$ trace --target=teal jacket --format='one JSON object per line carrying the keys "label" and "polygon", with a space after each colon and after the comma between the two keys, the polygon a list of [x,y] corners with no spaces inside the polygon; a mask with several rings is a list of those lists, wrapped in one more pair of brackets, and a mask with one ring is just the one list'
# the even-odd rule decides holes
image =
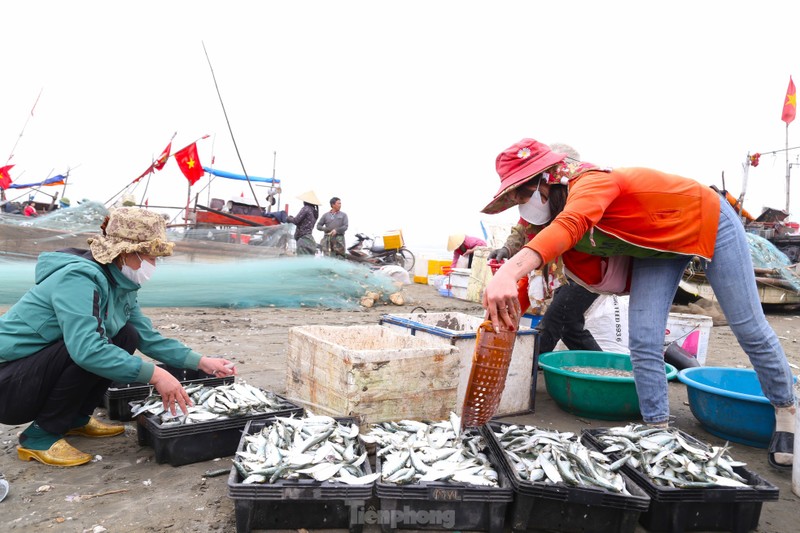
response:
{"label": "teal jacket", "polygon": [[112,344],[111,340],[128,321],[134,326],[140,336],[139,351],[172,367],[197,369],[201,356],[177,340],[164,337],[154,329],[150,320],[142,314],[136,297],[140,286],[126,278],[116,266],[98,264],[87,250],[70,249],[40,254],[35,270],[35,285],[18,300],[0,319],[0,363],[27,357],[63,339],[70,355],[77,365],[92,373],[120,383],[149,382],[154,372],[154,363],[145,361]]}

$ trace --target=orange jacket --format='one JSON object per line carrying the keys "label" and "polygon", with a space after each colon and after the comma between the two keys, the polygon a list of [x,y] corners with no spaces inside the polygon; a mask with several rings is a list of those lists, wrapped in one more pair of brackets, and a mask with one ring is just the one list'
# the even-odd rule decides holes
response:
{"label": "orange jacket", "polygon": [[691,179],[646,168],[620,168],[609,171],[593,169],[577,174],[569,183],[569,192],[564,210],[525,246],[540,254],[543,262],[548,262],[563,254],[564,264],[574,277],[590,286],[599,283],[605,270],[606,258],[572,249],[587,232],[595,228],[618,239],[644,249],[701,257],[710,260],[713,256],[719,218],[720,198],[712,189]]}

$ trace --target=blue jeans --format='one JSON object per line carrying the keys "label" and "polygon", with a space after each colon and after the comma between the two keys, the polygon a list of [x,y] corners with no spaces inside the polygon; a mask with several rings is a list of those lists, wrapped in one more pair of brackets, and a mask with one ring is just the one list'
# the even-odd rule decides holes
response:
{"label": "blue jeans", "polygon": [[[764,394],[774,407],[794,406],[793,377],[782,347],[775,333],[767,321],[760,303],[748,242],[743,226],[728,202],[721,200],[719,223],[713,258],[705,264],[705,272],[715,295],[733,333],[755,369]],[[663,344],[670,307],[685,269],[692,257],[680,256],[672,259],[634,259],[629,306],[629,344],[635,382],[643,420],[648,423],[663,423],[669,419],[669,404],[663,354]]]}

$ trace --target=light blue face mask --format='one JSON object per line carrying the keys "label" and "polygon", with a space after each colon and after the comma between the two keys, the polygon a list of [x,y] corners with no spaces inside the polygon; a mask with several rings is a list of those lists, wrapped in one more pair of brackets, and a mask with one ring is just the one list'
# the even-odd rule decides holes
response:
{"label": "light blue face mask", "polygon": [[129,267],[126,263],[122,265],[121,272],[124,276],[135,283],[142,285],[150,279],[155,271],[156,267],[148,261],[142,259],[137,252],[137,257],[140,261],[140,265],[139,269],[135,270]]}
{"label": "light blue face mask", "polygon": [[540,181],[530,199],[525,203],[518,206],[521,218],[534,225],[543,225],[550,221],[551,217],[549,199],[543,202],[539,189]]}

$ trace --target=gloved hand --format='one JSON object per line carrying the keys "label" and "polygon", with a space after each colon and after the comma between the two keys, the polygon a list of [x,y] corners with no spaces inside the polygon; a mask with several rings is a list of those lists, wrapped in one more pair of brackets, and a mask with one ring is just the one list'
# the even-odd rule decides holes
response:
{"label": "gloved hand", "polygon": [[491,251],[488,256],[488,259],[496,259],[497,261],[501,261],[510,257],[510,251],[506,247],[502,247]]}

